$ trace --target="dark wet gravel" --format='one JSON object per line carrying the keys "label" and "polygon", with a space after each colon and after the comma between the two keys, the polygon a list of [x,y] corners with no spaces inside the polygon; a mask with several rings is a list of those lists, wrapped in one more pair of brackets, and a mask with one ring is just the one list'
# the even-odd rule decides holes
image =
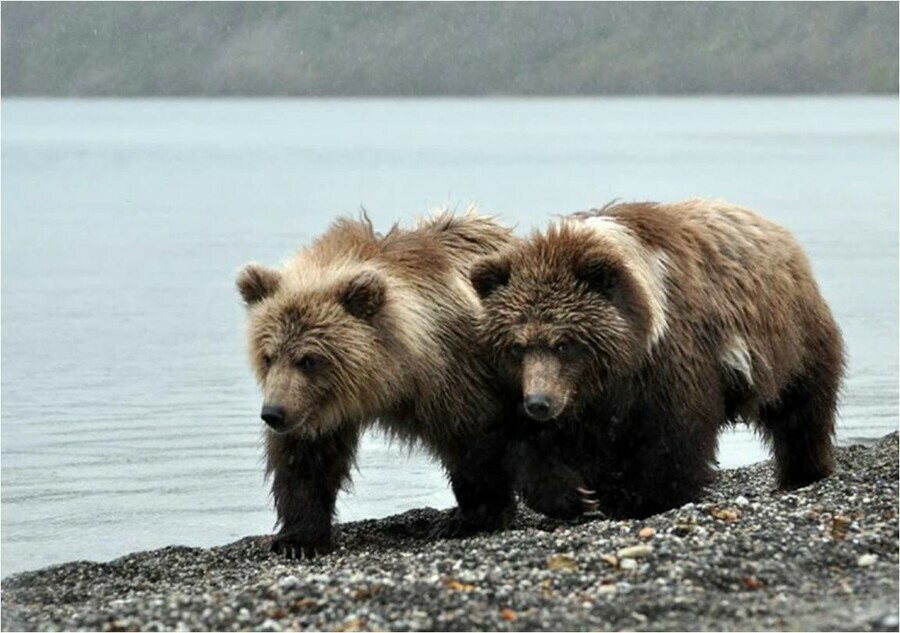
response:
{"label": "dark wet gravel", "polygon": [[839,449],[839,471],[829,479],[793,493],[776,493],[768,463],[722,472],[704,500],[642,521],[591,520],[575,524],[554,523],[523,510],[514,530],[463,540],[430,540],[427,535],[443,513],[428,508],[381,520],[344,524],[340,549],[312,562],[285,562],[266,552],[264,537],[253,537],[211,550],[177,547],[130,555],[107,564],[77,562],[13,576],[2,582],[2,630],[144,630],[251,629],[267,631],[290,629],[359,630],[700,630],[898,630],[898,445],[895,433],[872,445]]}

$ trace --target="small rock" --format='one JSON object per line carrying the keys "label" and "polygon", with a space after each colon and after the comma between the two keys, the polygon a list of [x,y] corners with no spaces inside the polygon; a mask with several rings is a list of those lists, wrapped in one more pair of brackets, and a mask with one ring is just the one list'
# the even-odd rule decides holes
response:
{"label": "small rock", "polygon": [[547,562],[547,568],[551,570],[575,570],[577,566],[573,557],[565,554],[559,554],[548,557]]}
{"label": "small rock", "polygon": [[504,608],[501,612],[501,617],[505,620],[511,622],[516,621],[518,616],[515,611],[509,608]]}
{"label": "small rock", "polygon": [[444,584],[446,588],[452,591],[460,591],[466,593],[471,592],[475,590],[475,586],[467,583],[463,583],[455,579],[451,578],[444,581]]}
{"label": "small rock", "polygon": [[617,567],[619,563],[618,559],[615,555],[609,554],[605,554],[600,556],[600,560],[608,564],[613,567]]}
{"label": "small rock", "polygon": [[[618,550],[617,555],[620,559],[627,559],[640,558],[648,556],[653,553],[653,546],[646,544],[642,544],[626,547]],[[620,566],[623,561],[620,560]]]}
{"label": "small rock", "polygon": [[691,524],[685,523],[677,523],[673,530],[674,535],[682,537],[687,536],[696,531],[696,526]]}
{"label": "small rock", "polygon": [[833,517],[832,522],[831,535],[834,540],[843,540],[846,536],[847,530],[852,521],[850,517],[839,515]]}
{"label": "small rock", "polygon": [[642,540],[646,540],[652,538],[656,533],[654,528],[650,527],[644,527],[639,531],[638,535]]}
{"label": "small rock", "polygon": [[745,577],[744,578],[744,583],[747,588],[753,590],[761,588],[765,586],[765,584],[754,576],[750,575]]}
{"label": "small rock", "polygon": [[714,508],[710,510],[710,513],[713,517],[726,522],[732,522],[738,520],[741,516],[741,512],[737,508],[729,507],[727,508]]}
{"label": "small rock", "polygon": [[361,631],[365,626],[365,621],[358,617],[354,615],[348,615],[344,620],[340,630],[347,631]]}
{"label": "small rock", "polygon": [[874,630],[879,631],[896,631],[900,625],[900,618],[897,613],[892,614],[887,614],[874,623]]}
{"label": "small rock", "polygon": [[746,497],[742,496],[738,496],[734,501],[735,505],[736,505],[740,507],[744,507],[748,506],[750,502],[749,501]]}
{"label": "small rock", "polygon": [[301,582],[300,579],[293,575],[289,575],[280,579],[277,584],[281,590],[290,590],[300,586]]}
{"label": "small rock", "polygon": [[631,570],[637,568],[637,561],[632,558],[625,558],[621,560],[619,565],[621,570]]}
{"label": "small rock", "polygon": [[877,562],[878,558],[877,554],[864,554],[859,557],[857,562],[859,567],[869,567],[873,565]]}

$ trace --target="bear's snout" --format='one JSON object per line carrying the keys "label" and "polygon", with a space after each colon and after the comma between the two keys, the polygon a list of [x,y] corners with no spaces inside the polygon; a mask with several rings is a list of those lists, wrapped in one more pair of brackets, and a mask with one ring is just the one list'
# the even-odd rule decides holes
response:
{"label": "bear's snout", "polygon": [[544,393],[534,393],[525,395],[524,402],[524,407],[528,416],[537,421],[547,421],[551,416],[551,400],[550,396]]}
{"label": "bear's snout", "polygon": [[538,422],[546,422],[559,416],[566,407],[571,395],[572,390],[570,384],[566,379],[562,361],[555,355],[544,352],[540,352],[524,356],[522,370],[522,391],[523,397],[522,406],[528,417]]}
{"label": "bear's snout", "polygon": [[274,405],[266,404],[262,406],[261,417],[272,429],[279,432],[284,430],[285,420],[285,407],[278,405]]}

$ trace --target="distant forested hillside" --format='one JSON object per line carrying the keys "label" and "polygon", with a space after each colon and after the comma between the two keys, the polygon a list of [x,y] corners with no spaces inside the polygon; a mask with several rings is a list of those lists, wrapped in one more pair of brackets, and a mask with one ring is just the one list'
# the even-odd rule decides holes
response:
{"label": "distant forested hillside", "polygon": [[898,2],[782,3],[392,3],[333,3],[3,2],[2,7],[2,95],[136,96],[157,95],[300,95],[341,96],[691,94],[896,93],[898,89]]}

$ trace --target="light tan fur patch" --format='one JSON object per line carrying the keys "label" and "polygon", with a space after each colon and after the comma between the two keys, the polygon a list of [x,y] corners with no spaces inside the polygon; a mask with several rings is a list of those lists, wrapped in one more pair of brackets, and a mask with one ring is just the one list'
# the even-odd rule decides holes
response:
{"label": "light tan fur patch", "polygon": [[[315,259],[315,253],[301,252],[285,268],[284,286],[293,290],[303,292],[324,292],[335,290],[342,284],[365,272],[373,272],[385,281],[386,289],[385,313],[390,315],[391,321],[404,325],[395,329],[395,334],[408,353],[437,367],[442,366],[442,357],[435,342],[436,320],[432,306],[422,301],[419,293],[404,283],[398,276],[380,268],[377,264],[370,261],[362,262],[353,258],[331,259],[324,265]],[[466,288],[468,294],[475,294],[471,289]]]}
{"label": "light tan fur patch", "polygon": [[722,352],[720,357],[723,364],[732,369],[745,378],[747,385],[752,387],[754,383],[753,374],[752,359],[748,348],[746,342],[743,337],[739,335],[735,335]]}
{"label": "light tan fur patch", "polygon": [[422,300],[418,294],[395,277],[388,277],[387,298],[384,310],[389,313],[392,321],[403,326],[396,329],[395,334],[412,358],[428,363],[437,370],[445,365],[445,361],[436,342],[437,319],[432,306]]}
{"label": "light tan fur patch", "polygon": [[623,253],[623,257],[635,278],[647,297],[650,308],[650,334],[648,342],[649,350],[664,336],[668,326],[666,312],[667,300],[665,286],[668,258],[666,251],[649,249],[631,229],[623,225],[613,217],[597,216],[584,219],[570,219],[566,221],[591,230],[609,244]]}

